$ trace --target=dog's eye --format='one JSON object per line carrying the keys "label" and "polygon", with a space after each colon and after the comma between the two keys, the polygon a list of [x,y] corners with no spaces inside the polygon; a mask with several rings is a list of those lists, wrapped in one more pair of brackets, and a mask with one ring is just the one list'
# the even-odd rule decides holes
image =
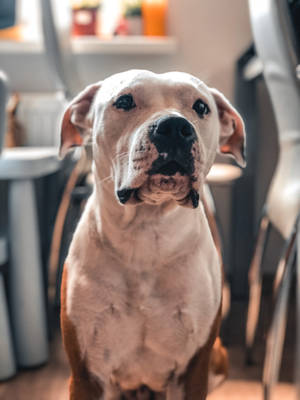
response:
{"label": "dog's eye", "polygon": [[131,94],[126,94],[121,96],[120,96],[113,105],[114,106],[118,109],[123,109],[124,111],[128,111],[136,107],[133,97]]}
{"label": "dog's eye", "polygon": [[200,99],[199,99],[194,103],[193,108],[196,111],[200,118],[204,118],[205,115],[209,114],[210,110],[207,104]]}

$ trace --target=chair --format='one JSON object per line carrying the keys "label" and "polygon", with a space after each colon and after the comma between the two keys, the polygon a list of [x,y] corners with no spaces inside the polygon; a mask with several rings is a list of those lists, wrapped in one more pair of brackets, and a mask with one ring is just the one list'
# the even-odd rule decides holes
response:
{"label": "chair", "polygon": [[[11,259],[11,266],[9,283],[11,296],[12,324],[14,329],[16,353],[18,364],[26,367],[30,367],[44,363],[48,357],[48,339],[46,319],[46,310],[44,286],[42,272],[33,181],[35,178],[47,175],[57,171],[60,167],[60,163],[57,157],[58,150],[54,148],[26,148],[5,149],[0,160],[0,179],[10,180],[9,191],[9,220]],[[79,80],[77,76],[71,53],[70,34],[69,35],[70,20],[66,11],[70,3],[60,0],[41,0],[41,15],[44,38],[44,46],[55,84],[64,92],[66,99],[74,96],[79,90]]]}
{"label": "chair", "polygon": [[[7,240],[4,235],[0,235],[0,338],[1,336],[0,345],[0,352],[1,356],[0,361],[0,381],[9,378],[15,374],[16,368],[10,323],[9,313],[8,312],[6,292],[5,289],[3,273],[8,260],[7,244]],[[1,158],[1,153],[5,130],[5,111],[7,99],[7,80],[5,75],[0,70],[0,156]]]}
{"label": "chair", "polygon": [[34,179],[56,172],[59,168],[60,163],[57,157],[57,150],[53,148],[17,147],[9,149],[4,149],[0,158],[0,180],[8,181],[8,201],[9,247],[10,251],[9,260],[9,291],[11,310],[11,317],[14,334],[16,355],[18,364],[23,367],[30,367],[42,364],[48,360],[48,338],[46,320],[46,308],[44,292],[44,281],[42,273],[39,233],[35,196]]}
{"label": "chair", "polygon": [[[56,87],[60,87],[64,95],[66,102],[71,100],[83,88],[81,83],[72,52],[71,37],[71,17],[70,2],[67,0],[40,0],[41,8],[42,25],[44,38],[44,43],[47,59],[51,68]],[[75,164],[66,184],[58,210],[54,226],[49,259],[49,283],[52,287],[57,286],[57,280],[60,281],[61,270],[57,271],[59,267],[59,262],[63,230],[73,191],[79,179],[89,171],[90,157],[84,153],[78,152],[74,158]]]}
{"label": "chair", "polygon": [[[39,238],[34,189],[34,179],[56,172],[60,167],[60,163],[57,157],[58,152],[57,148],[24,148],[5,149],[0,160],[0,179],[9,181],[9,213],[10,269],[9,285],[10,289],[11,317],[15,340],[15,349],[18,365],[25,367],[30,367],[42,364],[48,360],[48,340],[44,283],[42,272]],[[72,57],[69,31],[70,25],[70,19],[67,13],[69,2],[60,0],[41,0],[41,16],[44,35],[44,46],[50,67],[56,87],[60,87],[67,99],[74,96],[79,90],[79,83]]]}
{"label": "chair", "polygon": [[[47,148],[25,147],[23,148],[4,149],[0,161],[0,179],[9,181],[8,191],[9,217],[10,270],[9,280],[12,328],[14,332],[16,360],[19,366],[30,367],[42,364],[48,360],[48,338],[46,318],[46,310],[44,282],[42,271],[38,225],[35,200],[34,179],[54,173],[60,168],[60,163],[57,157],[57,148]],[[52,42],[51,32],[45,30],[45,38],[46,50],[54,52],[56,41]],[[49,9],[47,0],[42,1],[43,20],[46,25],[52,22],[51,15],[47,20],[47,13]],[[57,69],[62,73],[58,64],[52,67]],[[54,62],[53,57],[49,62]],[[60,3],[60,13],[62,8]]]}
{"label": "chair", "polygon": [[66,100],[70,100],[82,89],[83,89],[72,53],[71,36],[71,19],[70,2],[67,0],[40,0],[41,8],[41,15],[45,49],[47,58],[56,86],[61,88],[65,96]]}
{"label": "chair", "polygon": [[[230,311],[231,295],[231,289],[226,276],[226,262],[228,257],[225,257],[224,246],[224,236],[222,235],[223,231],[218,217],[214,199],[210,189],[211,188],[223,187],[232,191],[233,184],[242,176],[242,172],[241,168],[230,164],[218,163],[214,163],[206,178],[206,184],[204,187],[204,207],[214,241],[221,258],[221,262],[223,263],[223,268],[225,273],[223,287],[222,317],[224,321]],[[232,194],[231,192],[229,203],[231,203],[232,198]],[[230,217],[230,224],[233,219]],[[228,250],[232,250],[232,248]]]}
{"label": "chair", "polygon": [[[300,86],[296,73],[299,62],[298,45],[291,21],[290,7],[286,0],[249,0],[250,14],[257,52],[263,64],[263,73],[271,99],[279,134],[278,140],[280,149],[278,162],[271,183],[260,221],[258,234],[254,253],[249,271],[249,301],[246,332],[247,360],[252,362],[252,352],[260,306],[262,283],[262,259],[270,228],[275,227],[286,241],[284,251],[276,272],[275,283],[275,289],[276,301],[274,315],[267,341],[267,345],[263,379],[264,393],[265,400],[271,398],[273,388],[278,378],[283,343],[285,334],[286,316],[289,289],[294,270],[294,260],[297,243],[299,243],[299,223],[297,219],[300,209],[300,182],[299,178],[300,164]],[[300,286],[299,255],[298,257],[297,287],[298,299],[297,307],[298,325],[297,343],[298,349],[298,371],[300,367],[300,304]],[[299,384],[299,371],[297,378]]]}

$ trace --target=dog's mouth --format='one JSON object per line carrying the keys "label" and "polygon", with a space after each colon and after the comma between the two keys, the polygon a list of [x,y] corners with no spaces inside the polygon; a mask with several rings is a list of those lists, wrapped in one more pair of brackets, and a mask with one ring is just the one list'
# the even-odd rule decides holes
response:
{"label": "dog's mouth", "polygon": [[195,182],[195,178],[188,174],[187,168],[175,161],[170,161],[148,172],[148,177],[142,185],[137,188],[127,188],[117,191],[118,200],[123,204],[137,204],[143,202],[154,205],[163,202],[161,201],[172,199],[181,205],[189,205],[197,209],[199,202],[199,196],[198,191],[193,188],[193,183]]}
{"label": "dog's mouth", "polygon": [[159,154],[159,157],[153,161],[151,167],[147,173],[151,176],[154,175],[159,174],[167,176],[173,176],[177,173],[182,176],[191,176],[194,172],[194,160],[193,155],[189,153],[185,154],[185,153],[173,155],[169,154],[163,154]]}
{"label": "dog's mouth", "polygon": [[188,173],[187,168],[180,164],[176,161],[170,161],[157,168],[152,168],[150,172],[149,170],[149,175],[161,174],[162,175],[169,176],[173,176],[177,173],[178,173],[183,176],[184,175],[188,175]]}
{"label": "dog's mouth", "polygon": [[139,161],[132,164],[131,173],[133,178],[128,179],[128,186],[125,185],[115,192],[121,204],[135,204],[144,203],[156,205],[160,204],[166,201],[173,200],[181,205],[194,208],[198,207],[199,201],[199,195],[198,193],[200,185],[199,167],[195,156],[196,152],[186,152],[176,151],[178,152],[158,153],[156,158],[151,160],[151,163],[147,161],[147,157],[136,159]]}
{"label": "dog's mouth", "polygon": [[[172,188],[176,185],[172,179],[164,179],[160,184],[161,191],[153,192],[152,189],[149,189],[149,185],[144,185],[140,188],[133,189],[131,188],[127,188],[117,191],[117,196],[121,204],[127,204],[125,203],[133,204],[137,204],[143,202],[155,205],[161,202],[161,198],[166,195],[173,192],[169,189]],[[199,194],[197,190],[191,187],[187,192],[185,191],[178,191],[174,193],[173,199],[177,201],[177,203],[183,206],[192,206],[193,208],[197,208],[199,204]]]}

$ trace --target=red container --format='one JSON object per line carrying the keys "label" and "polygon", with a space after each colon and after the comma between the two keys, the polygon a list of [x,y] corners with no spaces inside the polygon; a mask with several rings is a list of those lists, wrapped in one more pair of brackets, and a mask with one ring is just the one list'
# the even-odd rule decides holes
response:
{"label": "red container", "polygon": [[95,35],[97,34],[97,27],[98,23],[97,19],[98,12],[98,8],[82,8],[78,9],[72,9],[72,35],[76,36]]}

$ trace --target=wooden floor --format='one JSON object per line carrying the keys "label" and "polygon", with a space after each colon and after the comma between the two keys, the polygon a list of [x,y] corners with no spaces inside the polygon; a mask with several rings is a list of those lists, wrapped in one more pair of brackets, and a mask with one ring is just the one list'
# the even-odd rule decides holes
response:
{"label": "wooden floor", "polygon": [[[262,399],[262,393],[260,381],[261,377],[264,353],[264,345],[263,334],[259,333],[260,340],[256,345],[255,357],[257,362],[255,366],[245,366],[244,358],[243,337],[243,318],[239,317],[245,315],[245,308],[238,306],[233,306],[231,312],[232,317],[228,319],[227,327],[223,333],[225,341],[230,339],[229,343],[230,370],[229,379],[209,396],[207,400],[257,400]],[[69,369],[62,345],[58,328],[50,345],[50,358],[48,364],[38,369],[27,371],[21,371],[12,379],[6,382],[0,383],[0,400],[68,400],[68,383]],[[285,348],[282,365],[281,378],[281,382],[276,388],[273,400],[295,400],[294,386],[291,383],[293,375],[292,371],[293,367],[293,352],[294,354],[293,339],[295,331],[292,326],[288,330],[287,341],[288,345]]]}
{"label": "wooden floor", "polygon": [[[69,373],[67,362],[62,348],[59,334],[51,344],[51,353],[49,362],[46,366],[30,371],[22,371],[14,378],[4,383],[0,383],[0,400],[67,400],[68,377]],[[222,386],[217,389],[209,396],[209,400],[253,400],[262,399],[262,393],[257,370],[257,367],[245,367],[243,360],[243,352],[241,347],[230,348],[231,368],[230,377]],[[274,395],[274,400],[295,400],[295,396],[293,386],[288,383],[280,383],[276,388]]]}
{"label": "wooden floor", "polygon": [[50,344],[50,357],[49,361],[46,365],[39,368],[28,370],[19,371],[15,377],[6,382],[0,384],[0,400],[68,400],[68,382],[69,370],[66,358],[63,350],[59,333],[57,332],[55,339]]}

